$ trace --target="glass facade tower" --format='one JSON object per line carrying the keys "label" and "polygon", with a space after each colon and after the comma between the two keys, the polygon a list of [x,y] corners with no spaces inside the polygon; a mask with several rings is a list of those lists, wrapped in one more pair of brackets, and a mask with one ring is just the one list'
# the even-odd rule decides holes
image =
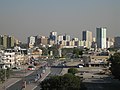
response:
{"label": "glass facade tower", "polygon": [[106,30],[108,29],[104,28],[96,28],[96,38],[97,48],[105,49],[106,47]]}

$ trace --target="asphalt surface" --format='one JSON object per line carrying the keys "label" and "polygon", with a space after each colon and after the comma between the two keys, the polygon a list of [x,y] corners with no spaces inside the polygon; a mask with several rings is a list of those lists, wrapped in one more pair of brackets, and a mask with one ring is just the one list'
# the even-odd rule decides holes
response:
{"label": "asphalt surface", "polygon": [[[22,78],[23,79],[19,81],[7,88],[6,90],[22,90],[23,88],[24,82],[25,80],[27,85],[29,82],[33,82],[34,84],[35,80],[36,76],[37,78],[37,74],[41,74],[43,71],[43,69],[44,71],[47,64],[46,62],[43,62],[41,66],[42,67],[40,67],[32,73],[29,75]],[[24,76],[26,73],[26,72],[30,72],[27,70],[28,71],[24,72]]]}
{"label": "asphalt surface", "polygon": [[[60,75],[61,72],[63,68],[51,68],[51,73],[45,78],[47,79],[51,76]],[[40,86],[39,85],[33,90],[40,90]]]}
{"label": "asphalt surface", "polygon": [[37,75],[38,72],[39,74],[42,73],[43,68],[40,68],[31,74],[27,76],[26,76],[21,80],[17,82],[11,86],[6,89],[7,90],[22,90],[23,86],[23,82],[26,81],[26,83],[27,83],[31,82],[29,81],[34,82],[34,80]]}
{"label": "asphalt surface", "polygon": [[[57,65],[59,67],[60,65],[60,68],[52,67],[51,65],[51,73],[44,79],[49,79],[51,76],[60,75],[62,71],[63,67],[62,68],[62,64],[64,64],[64,62],[60,63]],[[41,90],[41,87],[39,85],[33,90]]]}
{"label": "asphalt surface", "polygon": [[[21,80],[17,82],[11,86],[6,89],[7,90],[22,90],[23,88],[24,83],[23,83],[25,80],[27,85],[30,81],[31,82],[34,84],[35,80],[35,76],[36,78],[37,74],[41,74],[42,72],[45,68],[44,65],[41,69],[41,67],[37,70],[36,70],[31,74],[27,76],[26,76]],[[61,73],[62,69],[63,68],[51,68],[51,72],[49,76],[47,77],[51,76],[58,75]],[[51,64],[52,66],[53,60],[49,60],[48,62],[51,67]],[[40,88],[41,87],[36,87],[39,88],[39,89],[34,89],[36,90],[40,90]],[[27,72],[28,72],[28,71],[27,70]]]}

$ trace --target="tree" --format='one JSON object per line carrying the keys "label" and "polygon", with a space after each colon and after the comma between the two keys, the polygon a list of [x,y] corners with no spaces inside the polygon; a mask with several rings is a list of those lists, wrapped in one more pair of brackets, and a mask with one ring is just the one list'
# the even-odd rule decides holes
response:
{"label": "tree", "polygon": [[58,47],[57,45],[53,45],[53,46],[48,48],[49,53],[51,51],[53,51],[53,55],[54,57],[58,57],[59,56]]}
{"label": "tree", "polygon": [[8,67],[7,69],[1,69],[0,72],[0,81],[3,82],[5,81],[5,71],[6,73],[6,79],[8,79],[10,77],[11,71]]}
{"label": "tree", "polygon": [[68,73],[68,74],[63,75],[62,80],[63,87],[62,90],[80,90],[80,83],[81,85],[80,77],[76,76],[72,74]]}
{"label": "tree", "polygon": [[83,52],[81,49],[79,52],[79,56],[80,54],[82,58]]}
{"label": "tree", "polygon": [[69,74],[66,74],[62,76],[55,76],[48,78],[50,79],[44,79],[46,80],[42,81],[40,85],[41,85],[42,90],[80,90],[81,88],[81,82],[80,77],[76,76],[72,74],[68,73]]}
{"label": "tree", "polygon": [[79,49],[78,48],[74,48],[73,51],[73,56],[74,54],[77,59],[79,56]]}
{"label": "tree", "polygon": [[44,47],[39,48],[42,50],[42,55],[48,55],[48,49]]}
{"label": "tree", "polygon": [[7,68],[6,73],[7,80],[10,76],[11,72],[10,68]]}
{"label": "tree", "polygon": [[5,71],[6,70],[2,69],[0,71],[0,81],[3,82],[5,81]]}
{"label": "tree", "polygon": [[68,73],[70,73],[74,75],[79,72],[78,71],[76,68],[69,68],[68,71]]}
{"label": "tree", "polygon": [[112,64],[111,67],[111,71],[114,76],[119,79],[120,79],[120,53],[116,53],[112,56],[111,56],[109,60],[110,60]]}
{"label": "tree", "polygon": [[69,58],[71,57],[73,52],[73,48],[62,48],[62,57]]}

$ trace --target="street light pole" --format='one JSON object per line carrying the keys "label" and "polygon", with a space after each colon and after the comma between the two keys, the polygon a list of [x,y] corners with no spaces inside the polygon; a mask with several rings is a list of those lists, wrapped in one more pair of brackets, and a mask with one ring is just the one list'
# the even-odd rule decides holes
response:
{"label": "street light pole", "polygon": [[5,80],[4,85],[4,90],[6,90],[6,83],[5,85],[6,81],[6,69],[3,70],[5,70],[4,74],[5,72],[4,76]]}
{"label": "street light pole", "polygon": [[[26,77],[25,79],[26,75],[26,69],[24,64],[23,63],[23,68],[24,72],[23,77],[22,88],[25,90],[26,86]],[[25,60],[25,55],[24,57],[24,62]]]}

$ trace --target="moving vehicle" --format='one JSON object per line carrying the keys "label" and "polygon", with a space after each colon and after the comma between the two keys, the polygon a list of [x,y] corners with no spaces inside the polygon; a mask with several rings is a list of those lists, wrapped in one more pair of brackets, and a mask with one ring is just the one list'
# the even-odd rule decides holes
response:
{"label": "moving vehicle", "polygon": [[78,64],[77,67],[80,68],[84,67],[84,65],[82,64]]}
{"label": "moving vehicle", "polygon": [[28,70],[35,70],[35,66],[28,66]]}

